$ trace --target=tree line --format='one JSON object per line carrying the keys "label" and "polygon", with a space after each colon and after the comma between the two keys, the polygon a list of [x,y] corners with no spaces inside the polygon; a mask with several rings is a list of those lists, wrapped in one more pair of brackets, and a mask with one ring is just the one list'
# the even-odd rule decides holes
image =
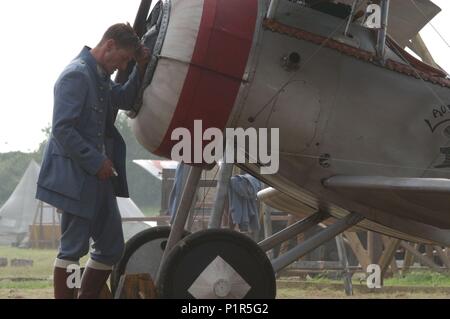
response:
{"label": "tree line", "polygon": [[[125,114],[119,113],[116,122],[116,126],[121,133],[125,141],[127,148],[127,176],[131,198],[141,209],[146,210],[149,208],[156,208],[160,207],[161,195],[161,182],[157,179],[132,162],[134,159],[161,159],[144,149],[137,141],[128,124],[127,118]],[[41,162],[47,139],[52,128],[48,127],[42,130],[47,136],[45,140],[41,142],[37,150],[31,153],[17,152],[0,153],[0,206],[4,204],[14,190],[23,175],[31,160],[35,160],[39,165]]]}

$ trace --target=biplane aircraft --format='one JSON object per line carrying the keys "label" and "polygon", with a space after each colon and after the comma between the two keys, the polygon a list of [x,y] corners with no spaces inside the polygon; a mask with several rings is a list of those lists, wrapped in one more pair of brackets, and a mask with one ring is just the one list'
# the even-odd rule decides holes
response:
{"label": "biplane aircraft", "polygon": [[[181,127],[194,131],[194,120],[201,120],[204,128],[279,128],[279,170],[273,174],[261,174],[260,170],[266,163],[240,163],[239,167],[271,186],[259,194],[260,199],[272,207],[303,216],[302,220],[258,244],[238,232],[217,229],[218,224],[211,223],[211,229],[189,234],[183,229],[204,164],[191,166],[174,222],[170,227],[158,227],[138,235],[128,243],[124,258],[114,272],[115,281],[124,273],[145,271],[151,273],[163,298],[274,298],[276,294],[275,274],[308,252],[351,227],[369,230],[404,240],[450,246],[450,80],[447,73],[434,61],[418,32],[440,12],[440,8],[429,0],[338,0],[334,1],[242,0],[165,0],[157,3],[149,15],[150,1],[143,0],[135,23],[145,44],[152,50],[152,59],[148,67],[140,101],[129,115],[136,138],[150,152],[169,159],[176,141],[171,138],[174,129]],[[266,251],[330,217],[335,221],[318,234],[273,260],[267,259]],[[224,211],[220,185],[214,214]],[[227,165],[222,165],[222,175],[227,176]]]}

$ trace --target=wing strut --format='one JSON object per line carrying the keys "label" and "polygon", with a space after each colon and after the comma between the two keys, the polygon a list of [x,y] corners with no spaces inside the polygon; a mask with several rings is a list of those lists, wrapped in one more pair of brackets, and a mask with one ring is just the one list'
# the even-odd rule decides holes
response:
{"label": "wing strut", "polygon": [[279,271],[295,261],[299,258],[310,252],[323,244],[329,240],[340,234],[351,227],[357,224],[364,219],[362,216],[356,213],[351,213],[344,218],[338,220],[333,224],[322,230],[318,233],[295,247],[279,257],[273,260],[272,261],[272,266],[275,272]]}
{"label": "wing strut", "polygon": [[377,56],[379,60],[379,61],[384,62],[386,43],[387,31],[389,14],[389,10],[390,0],[381,0],[381,20],[382,18],[381,24],[381,28],[378,32],[377,49]]}
{"label": "wing strut", "polygon": [[273,19],[274,17],[278,6],[279,0],[271,0],[267,14],[267,19]]}

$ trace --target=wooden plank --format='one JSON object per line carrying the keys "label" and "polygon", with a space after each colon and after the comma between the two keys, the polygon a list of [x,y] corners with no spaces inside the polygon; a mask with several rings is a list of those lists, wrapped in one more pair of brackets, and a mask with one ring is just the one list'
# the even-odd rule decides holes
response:
{"label": "wooden plank", "polygon": [[[272,213],[273,209],[269,206],[261,202],[261,206],[263,214],[264,237],[264,239],[268,238],[273,235],[272,224]],[[273,249],[270,249],[266,254],[268,255],[269,259],[273,259],[274,255],[273,254]]]}
{"label": "wooden plank", "polygon": [[[414,261],[414,255],[410,252],[406,250],[405,251],[405,252],[403,264],[402,274],[404,274],[408,272],[410,267],[413,265]],[[418,244],[415,244],[415,249],[419,248],[418,247]]]}
{"label": "wooden plank", "polygon": [[384,235],[381,236],[381,237],[384,248],[385,250],[386,248],[390,243],[392,238]]}
{"label": "wooden plank", "polygon": [[[398,272],[398,268],[397,263],[395,257],[395,251],[394,253],[394,258],[392,258],[389,266],[391,267],[392,274],[394,274]],[[389,245],[391,238],[387,236],[382,236],[382,242],[383,240],[384,247],[387,247]],[[399,249],[397,248],[401,245],[398,245],[396,249]]]}
{"label": "wooden plank", "polygon": [[374,234],[372,231],[368,231],[367,234],[367,251],[369,259],[369,264],[373,264],[374,262],[374,247],[373,243],[374,239]]}
{"label": "wooden plank", "polygon": [[445,251],[440,247],[438,246],[434,246],[434,247],[443,263],[449,270],[450,268],[450,259],[447,255]]}
{"label": "wooden plank", "polygon": [[155,299],[157,294],[156,292],[156,288],[150,274],[146,273],[141,273],[139,274],[128,274],[122,275],[119,281],[117,289],[114,298],[117,299]]}
{"label": "wooden plank", "polygon": [[[297,235],[297,245],[301,244],[304,240],[304,235],[305,234],[301,233]],[[300,258],[301,260],[304,256]]]}
{"label": "wooden plank", "polygon": [[217,187],[217,180],[208,180],[204,179],[199,181],[199,187],[208,188],[213,188]]}
{"label": "wooden plank", "polygon": [[286,221],[286,223],[289,219],[289,216],[276,215],[272,215],[271,219],[273,220],[271,221]]}
{"label": "wooden plank", "polygon": [[381,235],[377,233],[370,231],[367,234],[367,250],[370,262],[370,264],[377,264],[382,254],[382,244]]}
{"label": "wooden plank", "polygon": [[364,271],[366,271],[368,266],[370,263],[367,251],[363,248],[363,246],[356,233],[354,232],[347,231],[343,233],[345,237],[346,237],[347,241],[356,257],[358,259],[359,263]]}
{"label": "wooden plank", "polygon": [[25,259],[13,258],[12,260],[11,258],[10,265],[12,267],[32,267],[34,263],[35,262],[31,259]]}
{"label": "wooden plank", "polygon": [[[169,216],[149,216],[145,217],[132,217],[122,218],[122,222],[138,222],[149,221],[164,222],[169,223],[171,217]],[[207,221],[209,218],[209,216],[196,215],[195,218],[196,221]]]}
{"label": "wooden plank", "polygon": [[97,299],[113,299],[112,293],[109,288],[107,284],[105,284],[102,289],[99,295],[99,298]]}
{"label": "wooden plank", "polygon": [[[285,253],[289,250],[289,240],[284,242],[281,245],[279,255],[281,255]],[[297,220],[297,219],[294,215],[290,214],[289,215],[288,221],[286,227],[286,228],[290,226],[296,222]]]}
{"label": "wooden plank", "polygon": [[426,265],[438,272],[443,272],[443,269],[441,268],[436,264],[428,257],[423,255],[413,247],[409,244],[405,242],[401,242],[401,244],[400,244],[404,249],[408,251],[421,261]]}
{"label": "wooden plank", "polygon": [[335,237],[336,244],[338,251],[339,258],[343,268],[342,278],[343,280],[345,292],[347,296],[349,296],[353,295],[353,288],[351,279],[352,275],[349,270],[349,266],[347,254],[346,249],[344,242],[342,233]]}
{"label": "wooden plank", "polygon": [[386,272],[393,259],[395,260],[395,253],[401,241],[400,239],[394,238],[390,239],[384,236],[382,236],[385,247],[384,251],[379,261],[379,263],[381,270],[382,278],[384,278],[386,274]]}
{"label": "wooden plank", "polygon": [[[229,226],[231,217],[230,215],[229,208],[229,204],[227,199],[225,202],[224,212],[222,218],[221,224],[221,228],[230,228]],[[231,222],[232,224],[232,221]]]}
{"label": "wooden plank", "polygon": [[299,269],[318,270],[342,270],[343,268],[342,263],[339,261],[314,261],[302,260],[298,260],[292,264],[291,268]]}
{"label": "wooden plank", "polygon": [[[390,266],[393,274],[394,274],[398,273],[399,269],[398,268],[397,263],[395,258],[392,258],[391,261]],[[395,254],[394,255],[395,257]]]}
{"label": "wooden plank", "polygon": [[434,261],[434,251],[433,246],[429,245],[425,245],[426,256],[432,260]]}

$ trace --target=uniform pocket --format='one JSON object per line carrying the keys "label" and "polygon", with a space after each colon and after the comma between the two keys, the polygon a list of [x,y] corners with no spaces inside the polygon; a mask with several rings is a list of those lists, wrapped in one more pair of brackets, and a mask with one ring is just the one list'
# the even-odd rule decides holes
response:
{"label": "uniform pocket", "polygon": [[53,153],[42,169],[45,174],[41,177],[39,185],[45,188],[75,200],[80,200],[81,196],[81,192],[85,181],[86,175],[83,169],[70,158],[64,155]]}

